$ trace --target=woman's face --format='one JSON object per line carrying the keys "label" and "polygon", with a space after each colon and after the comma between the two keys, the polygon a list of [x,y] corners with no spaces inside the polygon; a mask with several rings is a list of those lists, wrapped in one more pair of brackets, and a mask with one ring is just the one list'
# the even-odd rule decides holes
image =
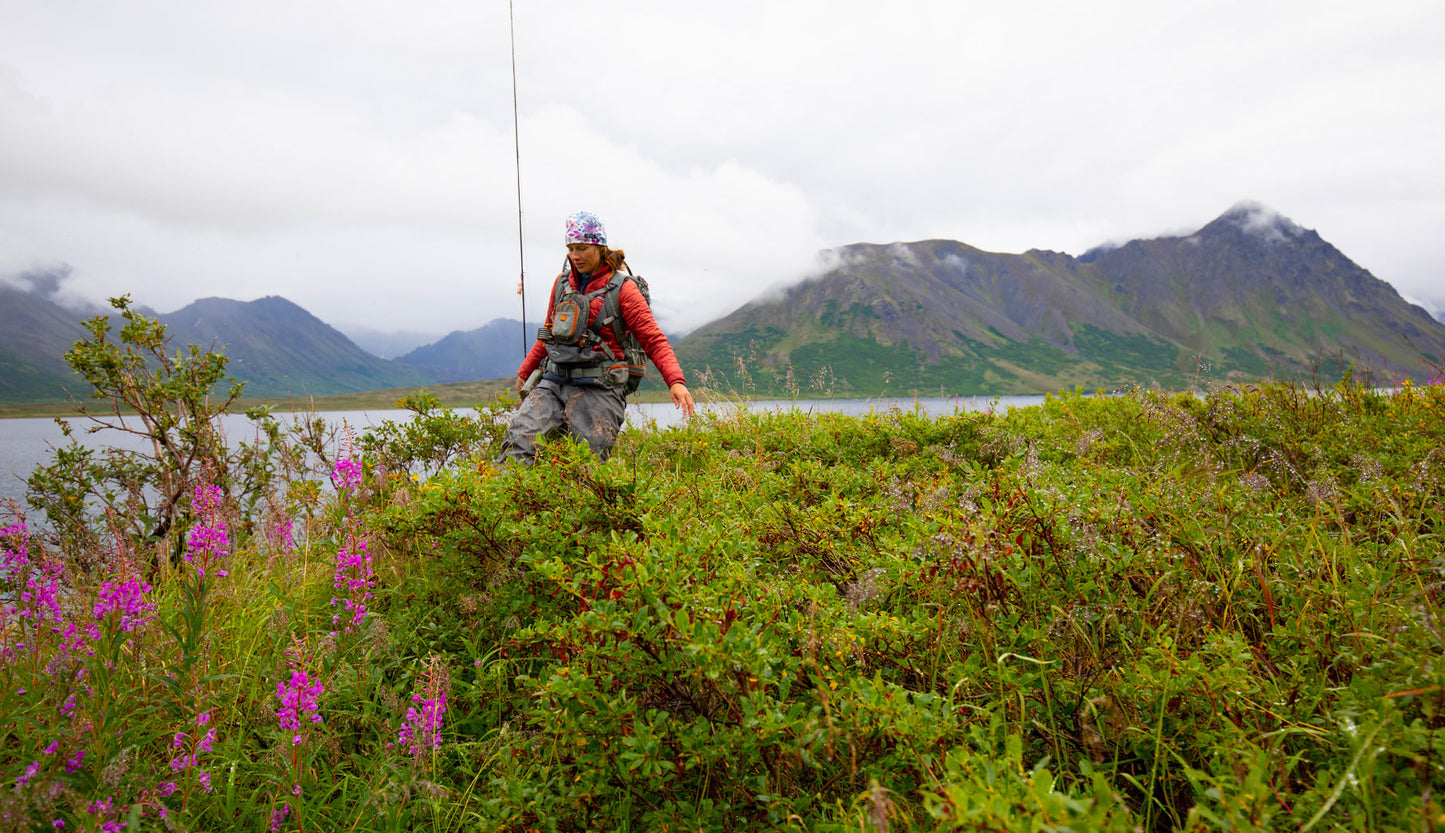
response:
{"label": "woman's face", "polygon": [[595,273],[602,264],[602,247],[591,244],[572,243],[567,245],[568,257],[575,271],[587,274]]}

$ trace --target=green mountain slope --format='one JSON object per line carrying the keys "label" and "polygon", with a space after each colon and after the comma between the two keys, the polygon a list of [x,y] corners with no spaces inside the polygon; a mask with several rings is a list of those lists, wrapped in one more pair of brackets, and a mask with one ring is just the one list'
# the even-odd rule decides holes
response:
{"label": "green mountain slope", "polygon": [[1442,355],[1442,328],[1423,308],[1405,302],[1393,288],[1354,263],[1317,234],[1254,204],[1237,206],[1192,236],[1133,242],[1105,252],[1089,253],[1083,257],[1115,283],[1105,288],[1124,311],[1189,350],[1258,374],[1271,366],[1301,368],[1323,354],[1394,372],[1420,371],[1420,357],[1439,363]]}
{"label": "green mountain slope", "polygon": [[68,389],[81,390],[81,380],[72,373],[62,357],[73,342],[84,335],[80,315],[65,309],[45,297],[45,293],[0,283],[0,402],[16,402],[66,399]]}
{"label": "green mountain slope", "polygon": [[[756,300],[674,343],[692,381],[746,393],[868,395],[922,393],[994,394],[1151,384],[1180,388],[1205,371],[1211,378],[1234,380],[1339,372],[1346,362],[1382,371],[1391,378],[1428,376],[1422,361],[1445,364],[1445,327],[1312,232],[1257,205],[1240,204],[1192,235],[1135,241],[1074,257],[1056,252],[991,253],[951,240],[852,245],[833,251],[823,273],[775,295]],[[390,362],[367,353],[338,331],[282,297],[247,302],[210,298],[158,318],[170,329],[173,349],[189,343],[221,349],[232,359],[228,371],[247,384],[246,396],[323,396],[511,375],[521,356],[515,321],[498,321],[469,332],[457,332]],[[66,388],[79,389],[62,356],[83,333],[83,315],[53,303],[66,270],[18,275],[18,285],[0,284],[0,402],[17,403],[66,398]]]}
{"label": "green mountain slope", "polygon": [[[247,397],[323,396],[433,384],[436,376],[426,369],[381,359],[362,350],[338,331],[284,298],[269,297],[249,302],[215,298],[203,299],[168,315],[143,310],[166,325],[172,352],[190,344],[223,352],[231,359],[226,372],[244,383]],[[0,403],[13,404],[67,399],[70,391],[82,398],[89,390],[70,370],[63,358],[74,342],[88,335],[81,323],[90,316],[57,305],[43,288],[0,285]],[[121,322],[114,321],[112,338],[116,337]]]}
{"label": "green mountain slope", "polygon": [[178,311],[158,316],[168,329],[173,344],[194,344],[219,350],[231,358],[227,373],[246,383],[246,396],[318,396],[426,384],[435,380],[427,371],[384,360],[364,352],[338,331],[295,304],[281,297],[270,296],[249,302],[215,298],[202,299]]}
{"label": "green mountain slope", "polygon": [[990,253],[953,241],[853,245],[835,251],[829,269],[773,298],[759,299],[687,336],[676,348],[691,373],[711,385],[745,392],[863,394],[895,393],[994,394],[1156,383],[1181,387],[1206,367],[1211,376],[1236,379],[1308,373],[1321,364],[1334,373],[1340,362],[1353,361],[1397,375],[1423,375],[1422,356],[1438,363],[1445,352],[1445,328],[1314,234],[1256,205],[1240,204],[1192,236],[1133,242],[1076,258],[1056,252]]}

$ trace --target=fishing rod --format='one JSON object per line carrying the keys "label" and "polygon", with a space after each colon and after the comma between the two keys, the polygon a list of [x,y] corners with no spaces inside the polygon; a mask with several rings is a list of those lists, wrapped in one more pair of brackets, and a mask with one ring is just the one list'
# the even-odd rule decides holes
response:
{"label": "fishing rod", "polygon": [[514,128],[514,145],[518,220],[519,266],[519,294],[521,298],[521,310],[522,348],[524,357],[529,349],[525,307],[525,254],[523,238],[522,199],[520,167],[520,150],[516,61],[514,12],[512,0],[509,0],[509,34],[510,38]]}

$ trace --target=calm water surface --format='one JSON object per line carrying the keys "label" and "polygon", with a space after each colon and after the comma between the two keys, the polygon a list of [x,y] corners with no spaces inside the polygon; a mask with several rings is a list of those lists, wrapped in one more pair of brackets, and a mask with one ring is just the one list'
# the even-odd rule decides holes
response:
{"label": "calm water surface", "polygon": [[[1043,396],[1006,396],[1002,397],[953,397],[752,401],[743,406],[753,411],[781,411],[794,410],[862,415],[893,410],[911,411],[916,408],[930,416],[941,416],[960,411],[1000,410],[1036,405],[1043,401]],[[36,467],[49,459],[54,448],[64,443],[64,436],[52,418],[46,418],[0,419],[0,500],[9,499],[24,504],[25,480]],[[403,410],[317,412],[329,423],[345,423],[360,432],[389,420],[398,421],[409,418],[411,412]],[[659,427],[670,427],[683,419],[670,403],[631,404],[628,409],[628,423],[637,424],[652,421]],[[87,446],[100,447],[113,445],[141,449],[143,445],[134,438],[115,431],[105,431],[92,435],[81,434],[82,420],[71,420],[78,438]],[[255,438],[256,430],[253,423],[242,414],[232,414],[222,418],[226,436],[232,443]],[[740,407],[736,405],[706,405],[703,410],[724,411]],[[287,415],[277,413],[276,417],[286,423]]]}

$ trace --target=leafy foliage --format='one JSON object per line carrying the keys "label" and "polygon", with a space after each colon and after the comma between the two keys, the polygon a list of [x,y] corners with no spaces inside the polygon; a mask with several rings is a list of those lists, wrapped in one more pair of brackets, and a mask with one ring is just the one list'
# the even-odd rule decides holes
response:
{"label": "leafy foliage", "polygon": [[628,435],[607,467],[568,445],[553,445],[535,469],[498,478],[458,468],[426,484],[419,503],[389,514],[395,534],[435,541],[478,607],[467,628],[501,647],[497,768],[478,814],[492,826],[554,829],[790,826],[935,823],[978,828],[1026,826],[1041,815],[1084,827],[1300,826],[1316,813],[1405,824],[1439,812],[1429,788],[1440,776],[1442,683],[1436,618],[1441,560],[1431,505],[1443,495],[1438,426],[1417,417],[1445,406],[1438,389],[1387,398],[1347,384],[1315,396],[1289,386],[1220,391],[1203,400],[1142,391],[1110,400],[1063,395],[1034,410],[930,420],[906,412],[863,417],[739,414],[661,433]]}
{"label": "leafy foliage", "polygon": [[432,475],[457,460],[477,453],[479,449],[500,443],[506,429],[505,412],[511,401],[506,394],[499,395],[488,406],[478,407],[476,416],[463,415],[443,406],[435,395],[423,390],[404,397],[396,403],[398,407],[412,412],[415,416],[403,422],[389,420],[363,437],[361,443],[368,459],[373,465],[394,473],[401,472]]}
{"label": "leafy foliage", "polygon": [[85,323],[90,337],[77,342],[64,358],[92,389],[88,398],[99,401],[97,406],[75,405],[88,433],[108,430],[134,436],[137,447],[113,446],[98,454],[75,440],[68,420],[57,420],[70,441],[51,466],[38,469],[28,481],[31,507],[44,511],[66,543],[76,550],[96,546],[99,515],[128,522],[128,534],[135,540],[159,540],[170,531],[183,507],[184,496],[208,472],[230,472],[224,460],[228,452],[214,420],[240,395],[241,385],[234,383],[217,399],[217,387],[225,381],[226,356],[194,347],[169,355],[164,325],[131,309],[128,296],[110,299],[123,321],[118,341],[112,340],[112,319],[100,314]]}
{"label": "leafy foliage", "polygon": [[[98,314],[85,323],[89,337],[76,342],[64,358],[91,388],[91,404],[75,402],[80,428],[67,419],[56,419],[70,442],[57,450],[52,464],[39,467],[28,479],[27,502],[46,517],[61,548],[77,563],[91,562],[107,533],[122,535],[126,548],[151,544],[152,569],[168,554],[179,554],[191,494],[200,483],[215,484],[249,517],[258,513],[264,503],[279,512],[274,493],[279,479],[297,474],[308,465],[307,453],[324,450],[326,426],[297,419],[289,435],[264,406],[247,411],[258,428],[255,440],[229,445],[218,422],[239,396],[243,386],[226,375],[227,356],[192,345],[170,354],[165,325],[132,309],[128,295],[110,301],[124,323],[114,335],[112,318]],[[113,444],[97,450],[79,442],[75,430],[113,435]]]}
{"label": "leafy foliage", "polygon": [[[1202,398],[1139,389],[1118,397],[1055,396],[1036,408],[933,418],[900,410],[854,418],[830,414],[713,412],[678,428],[627,430],[605,465],[565,438],[544,445],[534,468],[495,470],[491,414],[468,430],[457,416],[382,429],[337,463],[336,491],[321,490],[304,520],[311,532],[293,547],[236,529],[226,577],[164,574],[124,628],[89,579],[67,571],[57,603],[7,607],[0,685],[0,767],[11,781],[0,811],[29,825],[156,819],[162,807],[185,829],[333,826],[346,829],[1029,830],[1054,829],[1427,829],[1442,816],[1437,786],[1445,780],[1445,682],[1439,613],[1445,575],[1438,510],[1445,493],[1445,387],[1408,387],[1391,396],[1348,382],[1320,392],[1283,385],[1218,390]],[[0,599],[17,600],[62,580],[32,537],[24,558],[9,558]],[[337,596],[365,591],[366,616],[336,625]],[[79,650],[60,622],[96,629]],[[177,742],[197,765],[172,768]],[[199,713],[217,733],[206,748]]]}

